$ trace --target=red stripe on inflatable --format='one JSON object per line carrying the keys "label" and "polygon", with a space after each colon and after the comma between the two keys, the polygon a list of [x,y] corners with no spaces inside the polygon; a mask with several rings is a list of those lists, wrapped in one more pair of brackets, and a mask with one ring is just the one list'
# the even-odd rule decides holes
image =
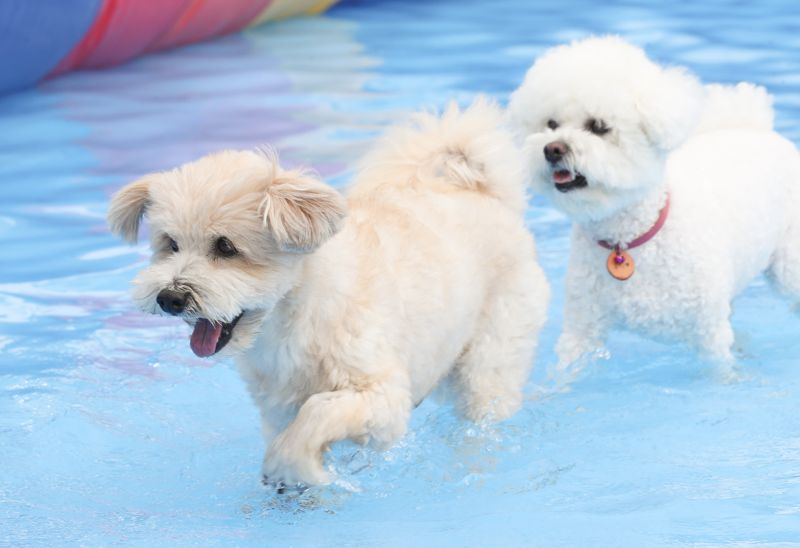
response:
{"label": "red stripe on inflatable", "polygon": [[194,0],[161,0],[157,2],[146,0],[117,0],[117,6],[111,23],[111,27],[95,50],[87,56],[81,66],[87,68],[100,68],[124,62],[143,53],[178,21],[187,8],[192,4]]}
{"label": "red stripe on inflatable", "polygon": [[80,41],[46,77],[50,77],[79,68],[100,68],[122,63],[143,53],[204,40],[212,37],[239,31],[266,10],[275,0],[103,0],[92,25]]}
{"label": "red stripe on inflatable", "polygon": [[193,0],[191,5],[169,31],[162,36],[147,49],[151,51],[200,41],[236,30],[244,26],[258,14],[269,1],[261,0]]}
{"label": "red stripe on inflatable", "polygon": [[107,31],[117,4],[117,0],[104,0],[92,25],[80,41],[59,63],[45,78],[49,78],[77,68],[83,61],[98,45]]}
{"label": "red stripe on inflatable", "polygon": [[148,47],[148,51],[153,51],[170,47],[180,44],[180,39],[184,30],[202,7],[204,0],[191,0],[185,8],[176,21]]}

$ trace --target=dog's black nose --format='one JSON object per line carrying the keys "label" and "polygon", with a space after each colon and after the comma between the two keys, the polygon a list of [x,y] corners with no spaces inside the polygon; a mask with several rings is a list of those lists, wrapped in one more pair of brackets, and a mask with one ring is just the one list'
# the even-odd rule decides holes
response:
{"label": "dog's black nose", "polygon": [[548,162],[553,163],[559,162],[569,151],[567,144],[561,141],[555,141],[548,144],[544,147],[544,155]]}
{"label": "dog's black nose", "polygon": [[163,289],[157,296],[157,302],[161,309],[172,315],[177,315],[183,312],[186,307],[188,295],[189,294],[168,289]]}

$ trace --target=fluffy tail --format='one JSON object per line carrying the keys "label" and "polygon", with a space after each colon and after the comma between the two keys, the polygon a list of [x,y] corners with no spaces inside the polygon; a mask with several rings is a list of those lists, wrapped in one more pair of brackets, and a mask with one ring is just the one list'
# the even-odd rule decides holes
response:
{"label": "fluffy tail", "polygon": [[452,102],[440,116],[420,113],[414,116],[410,124],[390,129],[377,147],[364,159],[360,175],[353,190],[367,190],[378,186],[416,184],[448,184],[493,196],[515,211],[522,212],[526,205],[526,180],[524,159],[509,130],[504,127],[502,110],[494,102],[480,96],[464,111]]}
{"label": "fluffy tail", "polygon": [[744,82],[733,86],[725,86],[717,84],[706,85],[706,106],[702,117],[696,129],[694,134],[723,129],[752,129],[769,131],[773,129],[774,114],[772,106],[773,98],[763,87]]}

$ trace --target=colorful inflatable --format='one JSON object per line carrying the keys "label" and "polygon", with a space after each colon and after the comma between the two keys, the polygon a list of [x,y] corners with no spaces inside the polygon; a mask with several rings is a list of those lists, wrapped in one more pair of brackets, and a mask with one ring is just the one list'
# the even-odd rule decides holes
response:
{"label": "colorful inflatable", "polygon": [[300,14],[314,14],[322,12],[338,0],[3,0],[0,4],[0,93],[23,89],[43,79],[77,69],[101,68],[124,62],[144,53],[191,43],[238,31],[247,26]]}

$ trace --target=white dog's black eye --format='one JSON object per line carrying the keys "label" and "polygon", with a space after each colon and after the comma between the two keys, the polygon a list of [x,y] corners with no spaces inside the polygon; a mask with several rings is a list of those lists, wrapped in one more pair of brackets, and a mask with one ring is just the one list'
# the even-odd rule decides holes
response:
{"label": "white dog's black eye", "polygon": [[559,126],[558,122],[557,122],[554,120],[551,119],[547,121],[547,127],[552,130],[554,130],[558,128]]}
{"label": "white dog's black eye", "polygon": [[179,251],[179,247],[176,241],[170,237],[168,237],[168,243],[169,247],[172,251],[173,252],[177,253]]}
{"label": "white dog's black eye", "polygon": [[603,120],[591,118],[592,119],[587,120],[585,126],[587,130],[596,135],[601,136],[607,134],[610,130],[610,129]]}
{"label": "white dog's black eye", "polygon": [[230,257],[236,255],[237,251],[233,244],[225,237],[221,237],[216,240],[215,245],[215,252],[219,255],[225,257]]}

